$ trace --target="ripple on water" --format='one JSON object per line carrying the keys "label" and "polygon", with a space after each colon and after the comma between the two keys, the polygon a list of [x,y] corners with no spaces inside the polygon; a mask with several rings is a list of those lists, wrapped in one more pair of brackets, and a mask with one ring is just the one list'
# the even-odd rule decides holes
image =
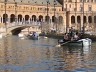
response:
{"label": "ripple on water", "polygon": [[0,72],[92,72],[96,71],[96,50],[95,45],[96,43],[91,43],[94,44],[90,47],[71,47],[66,46],[62,47],[54,47],[54,45],[57,45],[57,39],[47,38],[46,40],[44,37],[40,37],[39,40],[30,40],[26,38],[27,39],[21,39],[16,36],[8,36],[10,37],[6,37],[0,40]]}

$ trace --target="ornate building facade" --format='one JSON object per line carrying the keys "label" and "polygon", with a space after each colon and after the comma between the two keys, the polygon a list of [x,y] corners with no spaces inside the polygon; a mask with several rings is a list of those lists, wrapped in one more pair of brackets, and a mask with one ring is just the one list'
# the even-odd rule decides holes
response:
{"label": "ornate building facade", "polygon": [[96,25],[96,10],[95,8],[96,4],[96,0],[62,0],[62,4],[61,4],[56,0],[0,0],[0,25],[7,25],[5,24],[9,25],[15,22],[15,23],[22,22],[32,21],[44,23],[46,26],[47,30],[52,29],[54,29],[60,32],[65,32],[69,29],[67,28],[73,27],[73,28],[78,30],[82,30],[83,25],[85,28],[85,30],[90,30],[95,29]]}
{"label": "ornate building facade", "polygon": [[91,29],[91,31],[95,30],[96,24],[96,7],[95,9],[96,4],[96,0],[63,0],[63,10],[67,12],[68,12],[69,16],[68,14],[69,17],[68,18],[69,23],[68,24],[69,28],[70,26],[75,28],[81,30],[84,25],[86,31],[90,31]]}
{"label": "ornate building facade", "polygon": [[2,24],[9,25],[15,22],[24,22],[31,21],[29,22],[33,21],[38,22],[43,22],[44,24],[48,24],[46,28],[48,28],[48,30],[54,28],[52,29],[57,29],[63,31],[64,33],[65,29],[64,26],[65,28],[64,21],[62,20],[66,19],[66,15],[65,17],[66,12],[62,11],[62,6],[58,1],[54,0],[0,0],[0,23]]}

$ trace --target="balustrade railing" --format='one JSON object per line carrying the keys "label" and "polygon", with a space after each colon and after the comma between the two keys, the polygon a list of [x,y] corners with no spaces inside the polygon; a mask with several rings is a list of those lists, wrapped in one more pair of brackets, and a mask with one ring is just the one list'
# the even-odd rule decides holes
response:
{"label": "balustrade railing", "polygon": [[14,26],[18,26],[23,25],[21,26],[28,25],[32,25],[36,26],[34,25],[40,26],[42,24],[40,22],[30,21],[31,22],[27,21],[22,21],[24,22],[15,22],[9,23],[7,24],[7,28],[14,27]]}

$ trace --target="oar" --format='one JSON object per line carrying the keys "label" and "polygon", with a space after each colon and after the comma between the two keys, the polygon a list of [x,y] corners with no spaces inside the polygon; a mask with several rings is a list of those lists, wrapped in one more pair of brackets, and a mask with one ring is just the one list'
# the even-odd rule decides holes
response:
{"label": "oar", "polygon": [[56,45],[55,47],[59,47],[69,42],[70,42],[72,41],[68,41],[66,42],[65,42],[61,44]]}

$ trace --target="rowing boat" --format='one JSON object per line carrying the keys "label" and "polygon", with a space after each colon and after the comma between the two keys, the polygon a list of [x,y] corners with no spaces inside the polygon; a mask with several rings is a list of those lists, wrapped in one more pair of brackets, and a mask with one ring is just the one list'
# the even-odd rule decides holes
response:
{"label": "rowing boat", "polygon": [[70,46],[90,46],[92,42],[92,40],[88,38],[84,38],[86,39],[82,39],[73,41],[64,42],[63,40],[58,40],[58,43],[62,45],[61,46],[67,45]]}
{"label": "rowing boat", "polygon": [[34,40],[38,40],[38,35],[37,37],[33,36],[28,36],[28,38]]}

